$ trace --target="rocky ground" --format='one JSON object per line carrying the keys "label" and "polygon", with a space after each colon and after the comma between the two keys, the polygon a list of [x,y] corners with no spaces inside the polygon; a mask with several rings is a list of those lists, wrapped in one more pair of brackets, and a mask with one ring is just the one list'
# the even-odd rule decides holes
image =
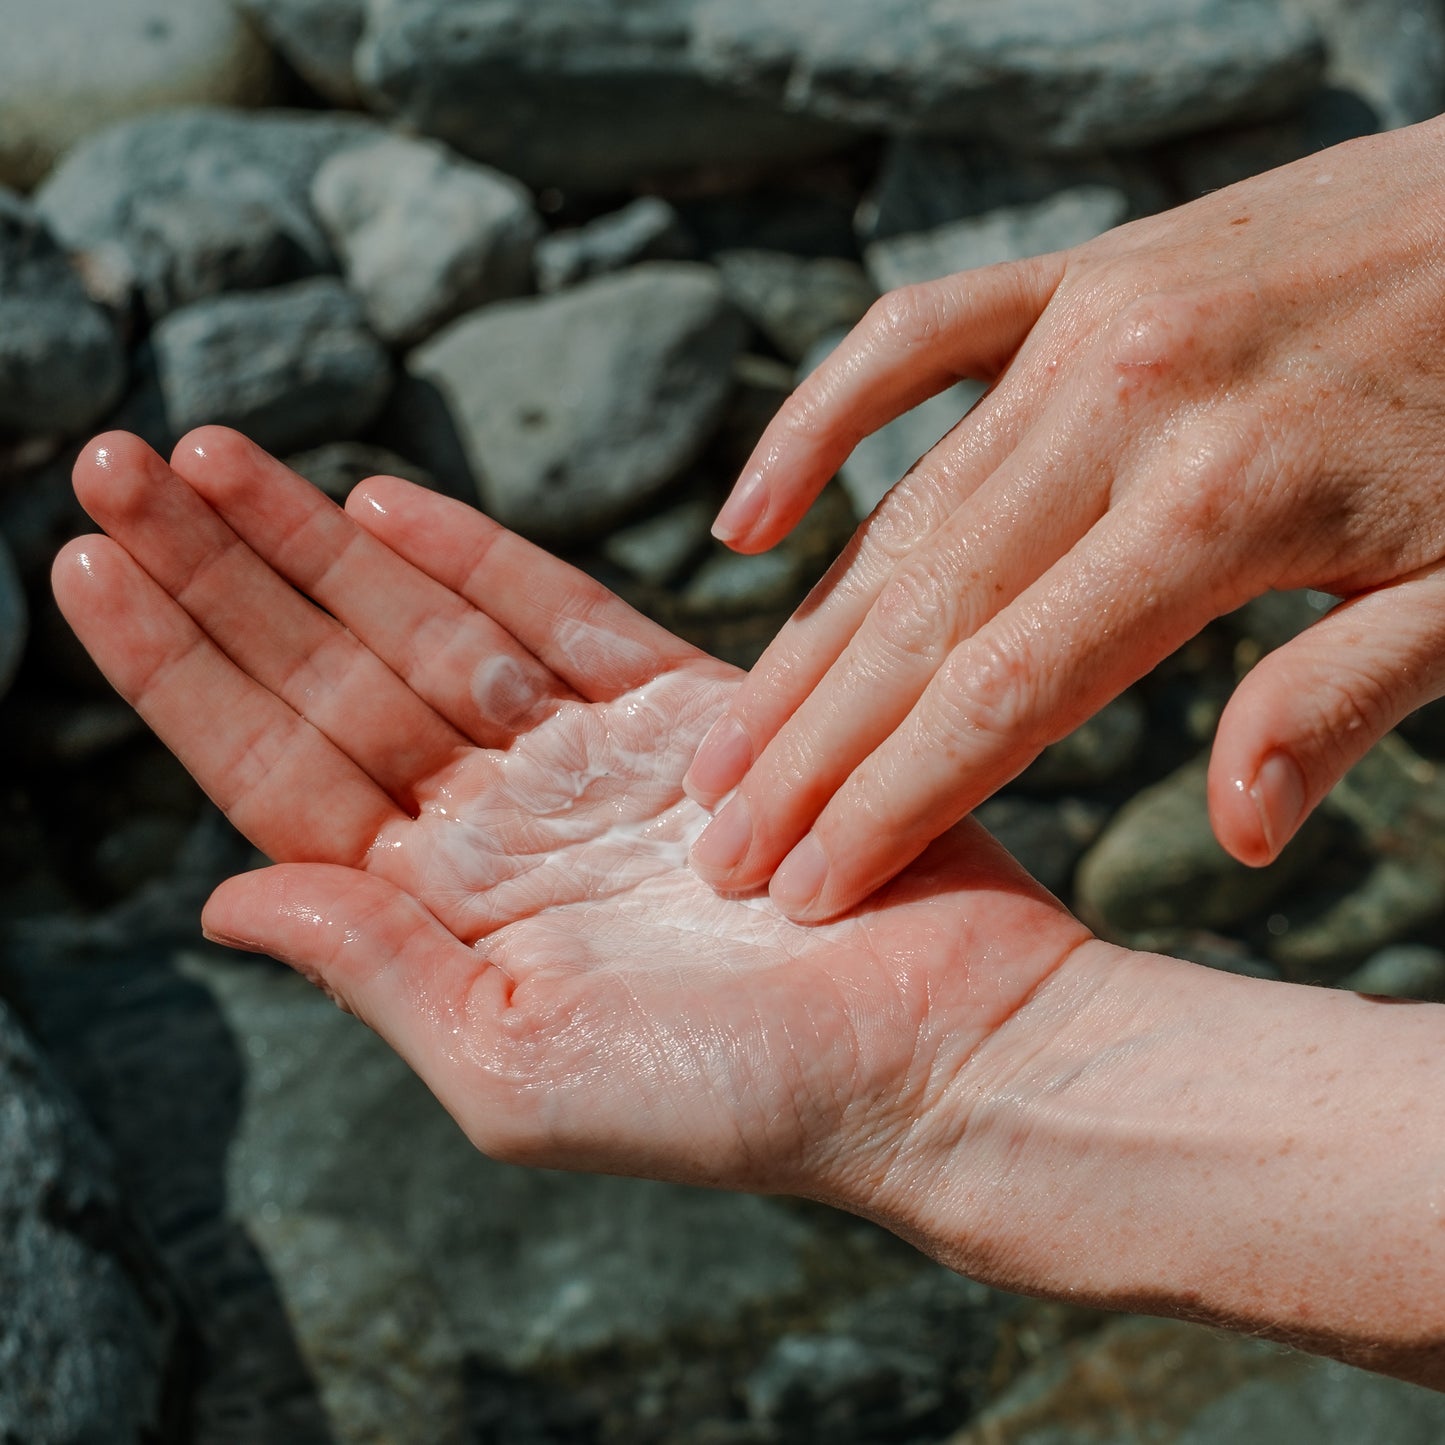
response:
{"label": "rocky ground", "polygon": [[[66,478],[86,434],[123,425],[164,448],[203,420],[241,426],[334,495],[371,471],[396,471],[465,498],[578,561],[682,634],[747,665],[882,492],[974,399],[960,386],[860,446],[797,535],[775,553],[740,559],[710,543],[709,519],[780,398],[883,289],[985,262],[1055,248],[1346,136],[1427,116],[1445,106],[1445,9],[1433,0],[1143,0],[925,6],[867,1],[657,0],[637,6],[568,0],[205,0],[0,0],[0,510],[0,1432],[17,1445],[71,1442],[791,1445],[795,1442],[1422,1441],[1445,1435],[1445,1400],[1264,1345],[1016,1300],[947,1274],[868,1225],[812,1206],[498,1166],[478,1156],[390,1051],[279,965],[225,956],[200,941],[195,918],[209,887],[252,855],[94,674],[48,602],[43,578],[56,545],[82,527]],[[1240,673],[1331,605],[1327,596],[1268,597],[1210,628],[979,811],[1037,875],[1104,933],[1219,967],[1327,986],[1445,999],[1445,712],[1425,709],[1359,765],[1273,869],[1245,871],[1211,842],[1201,764],[1221,705]]]}

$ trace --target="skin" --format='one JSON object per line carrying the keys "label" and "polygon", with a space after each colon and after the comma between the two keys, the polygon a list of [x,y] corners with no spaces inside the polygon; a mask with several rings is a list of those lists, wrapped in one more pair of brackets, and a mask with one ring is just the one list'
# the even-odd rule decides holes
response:
{"label": "skin", "polygon": [[274,865],[224,882],[203,913],[210,937],[287,961],[392,1043],[480,1148],[500,1159],[813,1196],[878,1220],[953,1266],[994,1284],[1074,1301],[1211,1319],[1432,1383],[1445,1377],[1445,1170],[1432,1144],[1445,1126],[1445,1013],[1220,974],[1096,941],[970,821],[946,832],[865,905],[823,927],[793,924],[767,898],[720,899],[693,874],[685,854],[705,815],[681,790],[685,760],[739,687],[739,675],[638,616],[596,584],[461,505],[384,477],[358,487],[343,511],[238,435],[211,427],[183,440],[170,464],[118,433],[94,441],[76,465],[76,491],[107,535],[78,538],[56,560],[59,605],[102,669]]}
{"label": "skin", "polygon": [[1034,758],[1216,617],[1271,589],[1320,588],[1347,601],[1244,678],[1220,721],[1209,778],[1210,817],[1222,846],[1248,864],[1268,863],[1343,772],[1406,713],[1445,690],[1445,509],[1439,505],[1439,440],[1445,429],[1445,131],[1440,121],[1347,144],[1063,252],[891,292],[780,410],[719,518],[718,533],[739,551],[762,551],[783,537],[860,438],[963,375],[990,383],[987,397],[892,490],[748,678],[689,770],[688,793],[709,805],[738,790],[692,854],[699,874],[725,893],[767,886],[784,913],[808,922],[833,916],[862,899]]}

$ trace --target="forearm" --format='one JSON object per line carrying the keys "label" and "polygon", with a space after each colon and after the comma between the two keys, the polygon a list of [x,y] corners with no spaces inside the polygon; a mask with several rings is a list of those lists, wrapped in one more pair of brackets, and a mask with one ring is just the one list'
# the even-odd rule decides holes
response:
{"label": "forearm", "polygon": [[[941,1107],[965,1122],[942,1168],[916,1175],[910,1224],[925,1247],[964,1272],[1005,1287],[1112,1308],[1184,1316],[1259,1333],[1423,1383],[1445,1386],[1445,1006],[1399,1003],[1238,977],[1092,943],[1080,951],[960,1072]],[[1020,1052],[1019,1039],[1045,1040],[1043,1047]]]}

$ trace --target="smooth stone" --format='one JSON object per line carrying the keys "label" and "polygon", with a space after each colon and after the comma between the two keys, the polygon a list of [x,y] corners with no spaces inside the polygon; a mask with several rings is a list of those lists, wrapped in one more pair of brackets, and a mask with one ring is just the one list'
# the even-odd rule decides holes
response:
{"label": "smooth stone", "polygon": [[1201,756],[1157,783],[1135,794],[1116,814],[1105,831],[1081,861],[1076,877],[1076,905],[1084,920],[1114,938],[1145,930],[1177,928],[1225,929],[1246,919],[1267,907],[1311,865],[1322,841],[1319,820],[1310,819],[1274,863],[1264,868],[1250,868],[1227,855],[1212,835],[1206,801],[1207,757]]}
{"label": "smooth stone", "polygon": [[989,265],[1073,248],[1122,223],[1129,216],[1129,199],[1121,190],[1089,185],[1064,189],[1040,201],[1014,206],[1002,206],[978,216],[949,222],[924,232],[896,236],[874,242],[865,249],[864,262],[871,280],[883,291]]}
{"label": "smooth stone", "polygon": [[80,277],[31,204],[0,188],[0,427],[19,433],[77,434],[103,416],[118,400],[128,376],[125,351],[114,319],[88,296]]}
{"label": "smooth stone", "polygon": [[1430,119],[1445,109],[1445,11],[1432,0],[1303,0],[1304,9],[1316,21],[1325,38],[1329,55],[1327,78],[1332,84],[1358,93],[1376,113],[1378,129],[1389,129]]}
{"label": "smooth stone", "polygon": [[335,442],[285,457],[286,465],[338,502],[342,502],[360,482],[379,476],[397,476],[431,490],[435,489],[436,483],[425,470],[386,448],[363,442]]}
{"label": "smooth stone", "polygon": [[841,257],[802,257],[790,253],[754,248],[721,251],[711,258],[721,273],[726,291],[736,307],[788,361],[801,362],[823,338],[854,326],[877,298],[878,289],[858,263]]}
{"label": "smooth stone", "polygon": [[551,296],[497,304],[460,319],[409,354],[408,371],[444,397],[486,510],[510,528],[549,542],[591,539],[679,477],[705,447],[723,414],[744,329],[712,268],[685,262],[649,262]]}
{"label": "smooth stone", "polygon": [[391,137],[339,151],[320,165],[311,188],[311,201],[340,258],[346,281],[361,300],[369,325],[384,341],[397,346],[412,346],[467,310],[527,292],[531,286],[533,249],[543,229],[529,191],[511,177],[456,156],[439,143]]}
{"label": "smooth stone", "polygon": [[690,498],[653,516],[628,526],[611,531],[603,542],[602,553],[611,562],[645,584],[661,587],[675,580],[689,563],[710,541],[710,529],[717,507],[707,498]]}
{"label": "smooth stone", "polygon": [[275,64],[268,47],[226,0],[46,0],[0,0],[0,33],[8,38],[0,53],[0,95],[4,95],[4,124],[0,128],[0,182],[27,188],[39,181],[63,153],[85,136],[121,118],[200,101],[256,106],[270,101],[276,88]]}
{"label": "smooth stone", "polygon": [[1358,1445],[1365,1441],[1389,1441],[1391,1445],[1433,1445],[1445,1430],[1445,1396],[1336,1362],[1303,1355],[1273,1343],[1174,1321],[1124,1317],[1038,1361],[996,1402],[942,1445],[1077,1445],[1084,1440],[1130,1445],[1274,1445],[1308,1441],[1312,1445]]}
{"label": "smooth stone", "polygon": [[[859,521],[865,519],[894,485],[905,476],[913,465],[956,426],[986,390],[980,382],[961,381],[922,403],[860,440],[838,470],[838,479]],[[838,332],[822,339],[804,359],[799,371],[800,380],[816,368],[843,338]]]}
{"label": "smooth stone", "polygon": [[340,108],[355,108],[361,101],[352,60],[366,22],[367,0],[232,0],[294,69],[313,89]]}
{"label": "smooth stone", "polygon": [[186,973],[211,993],[249,1062],[227,1161],[228,1201],[233,1217],[334,1219],[351,1231],[373,1232],[407,1255],[435,1290],[465,1351],[519,1370],[648,1345],[738,1325],[748,1312],[799,1291],[816,1231],[800,1214],[777,1201],[605,1176],[572,1175],[498,1164],[479,1154],[410,1069],[372,1032],[298,977],[242,961],[196,955]]}
{"label": "smooth stone", "polygon": [[13,1009],[0,999],[0,1226],[5,1243],[0,1266],[0,1438],[32,1445],[101,1441],[135,1445],[171,1438],[180,1401],[172,1375],[181,1345],[180,1312],[164,1273],[144,1236],[135,1228],[116,1182],[114,1164],[80,1107],[20,1024]]}
{"label": "smooth stone", "polygon": [[169,426],[178,435],[203,422],[236,427],[269,451],[294,450],[356,435],[380,412],[392,380],[389,355],[364,323],[359,302],[338,279],[321,277],[263,291],[210,298],[169,314],[153,331],[151,341]]}
{"label": "smooth stone", "polygon": [[751,555],[743,555],[718,547],[701,565],[686,586],[683,595],[685,605],[695,613],[728,614],[746,613],[790,605],[797,599],[802,586],[800,559],[785,547]]}
{"label": "smooth stone", "polygon": [[1339,987],[1368,995],[1417,999],[1431,1001],[1445,1001],[1445,951],[1425,944],[1400,944],[1387,947],[1373,954],[1361,965],[1339,981]]}
{"label": "smooth stone", "polygon": [[1009,793],[990,798],[976,808],[972,815],[1041,885],[1062,899],[1069,898],[1074,870],[1087,848],[1095,841],[1110,815],[1106,806],[1074,798],[1045,801]]}
{"label": "smooth stone", "polygon": [[10,550],[4,539],[0,535],[0,699],[8,692],[25,650],[28,633],[28,607],[23,587]]}
{"label": "smooth stone", "polygon": [[313,178],[324,159],[343,147],[376,139],[384,131],[377,123],[356,115],[277,111],[255,114],[210,107],[189,107],[122,122],[93,136],[70,152],[35,194],[35,203],[60,241],[73,251],[116,257],[129,271],[152,321],[185,304],[227,291],[254,289],[337,269],[337,260],[308,199]]}
{"label": "smooth stone", "polygon": [[598,192],[635,185],[638,179],[707,167],[766,164],[821,155],[850,139],[847,130],[777,103],[764,103],[704,74],[689,47],[695,0],[651,0],[647,5],[577,5],[565,0],[503,0],[459,9],[451,0],[372,0],[354,65],[368,103],[394,114],[402,123],[535,185]]}
{"label": "smooth stone", "polygon": [[1114,699],[1064,738],[1048,746],[1015,781],[1018,787],[1043,792],[1053,792],[1098,786],[1121,777],[1139,759],[1148,726],[1148,713],[1141,699],[1130,691]]}
{"label": "smooth stone", "polygon": [[535,248],[534,261],[537,289],[545,294],[648,260],[688,259],[695,250],[677,209],[661,198],[644,195],[579,227],[560,230],[544,237]]}
{"label": "smooth stone", "polygon": [[1321,39],[1314,23],[1286,6],[1261,6],[1251,0],[1108,0],[1015,0],[1009,4],[922,7],[897,0],[797,0],[784,7],[761,0],[697,0],[690,53],[715,80],[794,110],[871,131],[984,136],[1017,150],[1077,150],[1139,146],[1243,116],[1277,114],[1317,83],[1325,60]]}

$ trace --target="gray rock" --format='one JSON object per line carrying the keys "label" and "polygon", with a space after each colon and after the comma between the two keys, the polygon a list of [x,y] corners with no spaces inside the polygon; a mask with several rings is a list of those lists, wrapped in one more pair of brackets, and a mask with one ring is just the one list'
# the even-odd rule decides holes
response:
{"label": "gray rock", "polygon": [[1445,951],[1422,944],[1402,944],[1385,948],[1372,955],[1359,967],[1339,981],[1339,987],[1370,995],[1419,999],[1431,1001],[1445,1001]]}
{"label": "gray rock", "polygon": [[609,533],[603,544],[603,556],[638,580],[652,586],[663,586],[674,580],[710,540],[710,528],[717,509],[708,498],[690,498],[651,517]]}
{"label": "gray rock", "polygon": [[611,273],[645,260],[687,259],[692,253],[692,242],[676,209],[659,197],[643,196],[580,227],[562,230],[545,237],[537,246],[534,259],[537,287],[546,294],[584,280]]}
{"label": "gray rock", "polygon": [[1066,249],[1082,244],[1128,219],[1130,198],[1120,190],[1087,184],[1064,189],[1042,200],[1015,206],[1004,206],[975,217],[953,221],[924,232],[894,236],[868,245],[863,256],[869,275],[881,291],[970,269]]}
{"label": "gray rock", "polygon": [[[865,519],[884,496],[918,460],[959,423],[986,389],[980,382],[962,381],[924,402],[861,440],[839,469],[838,479],[859,520]],[[820,341],[802,362],[800,377],[814,370],[843,337],[836,332]]]}
{"label": "gray rock", "polygon": [[36,192],[36,204],[59,239],[72,251],[120,252],[153,319],[187,303],[229,290],[257,288],[336,268],[336,258],[308,202],[312,178],[323,161],[339,148],[377,138],[382,128],[362,117],[274,111],[256,115],[216,108],[184,108],[117,124],[75,147]]}
{"label": "gray rock", "polygon": [[390,137],[340,151],[321,165],[312,184],[311,200],[342,262],[345,279],[360,298],[372,329],[389,344],[414,345],[466,310],[526,292],[531,286],[533,248],[543,228],[526,187],[497,171],[461,160],[437,143]]}
{"label": "gray rock", "polygon": [[1264,6],[1245,0],[1156,0],[1060,5],[1054,0],[924,7],[873,0],[805,0],[782,7],[763,0],[698,0],[691,51],[707,75],[783,106],[869,130],[989,137],[1015,148],[1072,150],[1136,146],[1239,117],[1279,113],[1318,81],[1325,57],[1318,32],[1309,21],[1285,6]]}
{"label": "gray rock", "polygon": [[1378,129],[1391,128],[1429,119],[1445,109],[1445,10],[1433,0],[1304,0],[1304,7],[1323,31],[1329,53],[1328,81],[1361,95],[1376,113]]}
{"label": "gray rock", "polygon": [[338,106],[350,108],[359,104],[360,98],[353,67],[353,56],[365,24],[367,0],[233,0],[288,62],[317,91]]}
{"label": "gray rock", "polygon": [[178,1341],[178,1313],[156,1260],[128,1217],[114,1179],[112,1162],[79,1107],[20,1027],[11,1009],[0,1001],[0,1227],[6,1245],[0,1257],[0,1437],[33,1445],[65,1445],[79,1441],[146,1442],[169,1436],[177,1401],[167,1397],[167,1376]]}
{"label": "gray rock", "polygon": [[410,354],[408,370],[445,396],[487,511],[510,527],[549,541],[584,538],[616,521],[679,475],[706,445],[726,402],[744,327],[727,302],[715,270],[690,263],[651,262],[550,297],[498,304],[457,321]]}
{"label": "gray rock", "polygon": [[743,1394],[751,1419],[784,1429],[805,1424],[809,1431],[836,1438],[845,1432],[850,1436],[858,1417],[886,1409],[896,1419],[898,1398],[917,1388],[918,1362],[901,1352],[863,1342],[847,1334],[793,1334],[782,1337],[743,1384]]}
{"label": "gray rock", "polygon": [[504,0],[460,7],[448,0],[370,0],[367,28],[355,58],[357,78],[373,103],[391,110],[407,125],[531,183],[596,191],[634,184],[638,178],[708,165],[777,161],[815,155],[838,145],[848,133],[832,124],[742,96],[703,75],[688,48],[694,0],[651,0],[647,5],[573,4],[566,0]]}
{"label": "gray rock", "polygon": [[125,383],[127,362],[114,320],[88,297],[81,280],[35,210],[12,193],[0,190],[0,426],[21,433],[74,433],[83,430],[114,405]]}
{"label": "gray rock", "polygon": [[151,334],[154,356],[169,425],[178,434],[205,422],[234,426],[270,450],[291,450],[355,435],[379,412],[391,383],[389,356],[364,323],[358,302],[338,279],[317,278],[259,292],[235,294],[198,302],[166,317]]}
{"label": "gray rock", "polygon": [[274,93],[274,59],[263,42],[225,0],[48,0],[44,5],[28,0],[0,0],[0,33],[8,37],[0,52],[0,96],[4,96],[0,140],[0,182],[28,188],[40,179],[59,156],[84,136],[122,117],[202,100],[243,105],[264,104]]}
{"label": "gray rock", "polygon": [[359,482],[377,476],[397,476],[433,490],[436,483],[425,470],[385,448],[362,442],[338,442],[326,444],[285,458],[286,465],[338,502],[342,502]]}
{"label": "gray rock", "polygon": [[753,555],[743,555],[718,547],[697,570],[684,591],[684,603],[697,614],[744,614],[789,605],[800,589],[801,559],[784,547]]}
{"label": "gray rock", "polygon": [[[735,1322],[748,1309],[799,1290],[812,1228],[780,1202],[616,1178],[560,1174],[496,1164],[478,1154],[415,1076],[376,1036],[293,975],[207,956],[191,960],[186,972],[212,992],[251,1063],[227,1166],[231,1213],[276,1226],[299,1215],[342,1223],[337,1239],[346,1244],[368,1232],[405,1251],[441,1299],[463,1348],[518,1369]],[[366,1334],[366,1317],[347,1323],[333,1319],[328,1332]],[[354,1302],[368,1311],[372,1290],[359,1287]]]}
{"label": "gray rock", "polygon": [[24,652],[28,633],[28,609],[23,588],[8,546],[0,536],[0,699],[8,691]]}
{"label": "gray rock", "polygon": [[1010,794],[991,797],[974,810],[974,816],[1034,878],[1055,895],[1067,900],[1075,867],[1087,848],[1095,841],[1109,816],[1106,806],[1073,798],[1047,801]]}
{"label": "gray rock", "polygon": [[1264,1341],[1233,1336],[1178,1322],[1126,1318],[1113,1323],[1035,1364],[1001,1399],[944,1445],[1077,1445],[1085,1440],[1120,1445],[1268,1445],[1307,1440],[1312,1445],[1357,1445],[1363,1441],[1389,1441],[1393,1445],[1432,1445],[1445,1429],[1445,1399],[1439,1394],[1330,1361],[1309,1358]]}
{"label": "gray rock", "polygon": [[1081,861],[1076,878],[1076,904],[1084,920],[1115,937],[1147,929],[1228,927],[1263,909],[1306,870],[1317,854],[1321,839],[1319,820],[1310,819],[1275,863],[1262,869],[1249,868],[1228,856],[1215,840],[1208,819],[1205,788],[1207,759],[1202,756],[1135,796],[1119,810],[1102,836]]}
{"label": "gray rock", "polygon": [[1126,692],[1106,705],[1067,736],[1046,748],[1017,780],[1019,786],[1044,793],[1099,786],[1122,776],[1138,759],[1145,737],[1149,717],[1143,703],[1135,693]]}
{"label": "gray rock", "polygon": [[855,325],[876,298],[879,290],[856,262],[843,258],[808,258],[771,250],[737,249],[720,252],[712,258],[722,274],[724,285],[735,306],[787,360],[800,363],[823,338]]}

